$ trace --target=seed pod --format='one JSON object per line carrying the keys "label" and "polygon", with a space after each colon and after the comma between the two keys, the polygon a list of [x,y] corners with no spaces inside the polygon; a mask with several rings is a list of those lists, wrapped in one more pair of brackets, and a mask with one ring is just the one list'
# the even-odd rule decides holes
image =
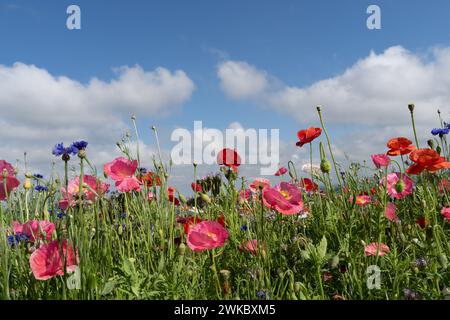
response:
{"label": "seed pod", "polygon": [[31,180],[28,178],[26,178],[24,182],[24,189],[28,190],[31,189]]}

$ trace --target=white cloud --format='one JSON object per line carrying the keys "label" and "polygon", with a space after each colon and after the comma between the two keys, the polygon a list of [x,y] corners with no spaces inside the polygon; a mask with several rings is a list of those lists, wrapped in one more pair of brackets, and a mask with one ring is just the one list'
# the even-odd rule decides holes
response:
{"label": "white cloud", "polygon": [[146,71],[139,66],[115,68],[115,78],[107,82],[94,78],[85,84],[65,76],[55,76],[42,68],[17,62],[13,66],[0,65],[0,134],[2,141],[0,148],[0,159],[6,159],[12,162],[16,159],[23,159],[23,152],[27,151],[32,168],[40,169],[50,167],[52,158],[51,149],[54,144],[60,142],[70,143],[75,140],[83,139],[89,141],[89,154],[100,164],[111,155],[116,153],[116,142],[129,127],[131,113],[139,118],[166,115],[178,111],[183,103],[190,98],[195,88],[193,81],[182,71],[170,71],[164,68],[158,68],[153,71]]}
{"label": "white cloud", "polygon": [[318,119],[314,106],[321,105],[328,122],[341,124],[404,125],[409,122],[409,114],[406,105],[412,102],[416,104],[417,120],[422,123],[433,124],[436,119],[436,108],[449,108],[450,94],[450,48],[434,49],[429,61],[399,46],[389,48],[380,54],[373,53],[357,62],[340,75],[319,81],[305,87],[286,86],[275,83],[268,74],[244,62],[228,61],[219,64],[218,75],[224,92],[233,99],[251,100],[292,116],[301,124]]}

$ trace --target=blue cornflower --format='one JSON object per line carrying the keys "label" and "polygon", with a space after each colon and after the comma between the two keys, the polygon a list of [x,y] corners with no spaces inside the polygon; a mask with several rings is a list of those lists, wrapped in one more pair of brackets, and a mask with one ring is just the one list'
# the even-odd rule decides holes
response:
{"label": "blue cornflower", "polygon": [[88,144],[88,142],[82,140],[80,141],[76,141],[72,143],[71,147],[77,150],[75,151],[78,152],[80,150],[85,150]]}
{"label": "blue cornflower", "polygon": [[39,192],[44,191],[48,191],[48,188],[44,186],[38,185],[35,187],[35,190]]}
{"label": "blue cornflower", "polygon": [[59,143],[55,145],[52,151],[52,154],[56,156],[69,155],[74,154],[72,155],[76,155],[78,151],[78,149],[74,148],[72,144],[70,147],[65,148],[63,143]]}
{"label": "blue cornflower", "polygon": [[16,244],[16,240],[14,235],[11,235],[7,237],[8,245],[10,246],[14,246]]}
{"label": "blue cornflower", "polygon": [[445,128],[434,128],[431,132],[431,134],[437,136],[435,135],[439,135],[441,137],[444,135],[448,134],[450,129],[447,127]]}
{"label": "blue cornflower", "polygon": [[66,214],[62,212],[59,212],[57,215],[58,218],[61,219],[65,216],[66,216]]}
{"label": "blue cornflower", "polygon": [[32,176],[36,179],[43,179],[44,178],[43,175],[39,174],[35,174]]}
{"label": "blue cornflower", "polygon": [[124,219],[125,218],[127,217],[127,213],[123,212],[125,213],[122,213],[120,217]]}
{"label": "blue cornflower", "polygon": [[248,229],[247,225],[242,225],[240,228],[241,231],[247,231]]}
{"label": "blue cornflower", "polygon": [[259,299],[263,300],[267,299],[267,295],[266,290],[259,290],[256,294]]}

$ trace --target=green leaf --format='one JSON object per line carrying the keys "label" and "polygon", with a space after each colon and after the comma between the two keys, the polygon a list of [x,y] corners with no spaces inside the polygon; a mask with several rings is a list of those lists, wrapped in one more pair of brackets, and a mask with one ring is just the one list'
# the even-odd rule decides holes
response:
{"label": "green leaf", "polygon": [[107,295],[111,293],[114,289],[116,284],[115,281],[108,281],[105,285],[102,291],[101,295]]}
{"label": "green leaf", "polygon": [[325,236],[323,236],[321,241],[319,245],[317,246],[317,250],[318,258],[319,260],[323,260],[325,258],[327,249],[327,241]]}

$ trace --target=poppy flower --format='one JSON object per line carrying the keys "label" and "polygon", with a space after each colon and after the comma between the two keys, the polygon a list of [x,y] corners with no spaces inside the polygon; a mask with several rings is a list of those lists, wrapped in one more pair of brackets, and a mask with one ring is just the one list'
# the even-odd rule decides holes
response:
{"label": "poppy flower", "polygon": [[41,245],[39,248],[32,253],[29,260],[31,269],[35,278],[38,280],[46,280],[54,277],[58,275],[60,276],[64,275],[64,269],[63,260],[65,260],[66,270],[69,272],[74,272],[79,260],[78,257],[78,253],[75,254],[71,245],[68,245],[66,239],[62,243],[62,248],[63,258],[60,254],[60,244],[58,240],[56,240],[49,243]]}
{"label": "poppy flower", "polygon": [[202,192],[203,190],[202,186],[199,184],[195,182],[193,182],[192,184],[191,182],[191,187],[194,192]]}
{"label": "poppy flower", "polygon": [[240,252],[249,253],[255,256],[256,256],[259,250],[258,240],[254,239],[252,240],[243,242],[239,247]]}
{"label": "poppy flower", "polygon": [[151,172],[147,172],[139,177],[139,181],[149,187],[156,186],[160,186],[161,184],[161,179],[155,173],[150,171]]}
{"label": "poppy flower", "polygon": [[449,221],[450,221],[450,207],[444,207],[441,211],[441,213],[444,217],[446,219]]}
{"label": "poppy flower", "polygon": [[[0,201],[5,200],[10,193],[20,185],[20,181],[15,177],[14,173],[14,169],[12,165],[6,161],[4,160],[0,160]],[[6,193],[5,190],[4,186],[5,184],[5,179],[6,181]]]}
{"label": "poppy flower", "polygon": [[104,165],[104,170],[105,174],[115,181],[115,185],[118,191],[124,193],[129,192],[135,190],[140,192],[140,186],[141,182],[136,178],[135,174],[138,164],[137,160],[129,160],[123,157],[119,157],[110,162]]}
{"label": "poppy flower", "polygon": [[323,129],[314,127],[310,127],[307,129],[301,130],[297,132],[297,136],[299,140],[296,144],[297,146],[301,147],[305,144],[312,142],[313,140],[317,138],[321,135],[322,130]]}
{"label": "poppy flower", "polygon": [[250,199],[252,193],[250,189],[244,189],[246,190],[241,190],[239,193],[239,201],[241,204],[244,203]]}
{"label": "poppy flower", "polygon": [[[355,204],[360,206],[364,206],[369,204],[372,203],[372,199],[371,196],[365,194],[361,194],[357,196],[356,195],[356,199]],[[350,197],[349,200],[351,202],[353,202],[353,197]]]}
{"label": "poppy flower", "polygon": [[223,246],[229,235],[227,230],[219,223],[215,221],[203,221],[190,228],[187,238],[187,243],[190,248],[194,251],[199,251],[208,250]]}
{"label": "poppy flower", "polygon": [[371,155],[372,160],[375,165],[377,168],[386,167],[390,165],[391,160],[387,155],[383,154],[373,154],[375,155]]}
{"label": "poppy flower", "polygon": [[270,182],[268,179],[262,178],[257,178],[249,185],[249,189],[253,192],[256,193],[260,191],[260,189],[263,190],[270,188]]}
{"label": "poppy flower", "polygon": [[303,204],[300,190],[294,185],[286,182],[281,182],[280,184],[272,188],[268,188],[263,191],[263,202],[265,206],[285,215],[291,215],[296,214],[303,210]]}
{"label": "poppy flower", "polygon": [[396,207],[395,203],[391,202],[390,201],[387,205],[385,212],[385,214],[386,218],[390,221],[395,222],[399,220],[398,216],[396,214]]}
{"label": "poppy flower", "polygon": [[31,220],[21,225],[18,221],[13,221],[13,229],[15,234],[21,234],[26,235],[29,241],[33,243],[38,239],[44,239],[48,241],[52,240],[52,235],[55,230],[55,225],[49,221]]}
{"label": "poppy flower", "polygon": [[[392,197],[396,199],[401,199],[412,193],[413,185],[413,181],[406,174],[396,173],[391,173],[387,175],[387,193]],[[380,185],[384,185],[385,181],[385,177],[380,180]]]}
{"label": "poppy flower", "polygon": [[378,256],[383,256],[388,253],[390,253],[390,249],[386,244],[382,243],[371,243],[367,245],[366,245],[364,249],[365,255],[368,256],[376,256],[378,251]]}
{"label": "poppy flower", "polygon": [[[101,195],[106,193],[109,189],[109,184],[98,181],[96,177],[89,175],[83,175],[83,182],[82,191],[86,200],[94,201],[97,197],[97,195]],[[80,185],[80,180],[78,176],[74,180],[69,181],[67,190],[63,187],[61,188],[61,192],[64,196],[66,200],[69,200],[72,204],[74,196],[78,196]],[[85,187],[86,184],[89,187]]]}
{"label": "poppy flower", "polygon": [[311,180],[312,179],[306,178],[302,178],[300,184],[301,187],[305,189],[306,193],[307,192],[317,191],[318,189],[318,185]]}
{"label": "poppy flower", "polygon": [[[190,216],[190,217],[183,218],[185,217],[179,217],[175,220],[179,223],[184,225],[183,226],[186,235],[188,234],[191,227],[196,225],[204,220],[199,217]],[[222,214],[218,217],[217,222],[220,224],[224,227],[225,227],[225,219],[223,214]]]}
{"label": "poppy flower", "polygon": [[407,169],[407,173],[412,174],[418,174],[425,170],[429,172],[435,172],[442,169],[450,168],[450,162],[447,162],[445,158],[440,156],[435,150],[431,149],[417,149],[410,153],[410,158],[414,163]]}
{"label": "poppy flower", "polygon": [[283,175],[288,172],[287,168],[283,167],[279,168],[277,172],[276,171],[275,176],[279,176]]}
{"label": "poppy flower", "polygon": [[175,196],[174,194],[176,191],[177,190],[173,187],[169,186],[167,190],[168,194],[168,198],[169,202],[175,203],[173,204],[175,205],[179,205],[180,202],[179,201]]}
{"label": "poppy flower", "polygon": [[403,155],[411,153],[412,151],[416,149],[416,148],[409,139],[402,137],[397,137],[399,138],[395,138],[388,141],[387,146],[389,149],[387,153],[388,155],[393,156]]}
{"label": "poppy flower", "polygon": [[231,168],[234,172],[237,172],[237,168],[241,163],[241,159],[237,151],[232,149],[226,148],[224,148],[218,153],[217,158],[217,163],[220,165],[224,165]]}
{"label": "poppy flower", "polygon": [[416,224],[417,224],[423,229],[425,229],[428,225],[428,220],[423,216],[424,217],[420,217],[416,220]]}

